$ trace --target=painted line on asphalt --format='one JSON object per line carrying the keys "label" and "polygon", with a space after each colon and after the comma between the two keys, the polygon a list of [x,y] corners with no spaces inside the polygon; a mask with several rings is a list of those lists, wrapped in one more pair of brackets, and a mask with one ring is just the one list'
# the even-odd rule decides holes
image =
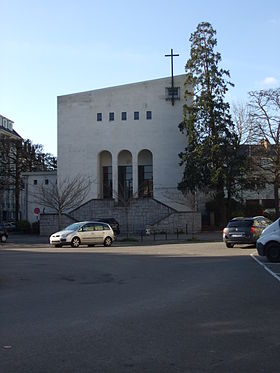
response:
{"label": "painted line on asphalt", "polygon": [[280,277],[271,270],[267,266],[254,256],[254,253],[250,254],[251,257],[271,275],[280,282]]}

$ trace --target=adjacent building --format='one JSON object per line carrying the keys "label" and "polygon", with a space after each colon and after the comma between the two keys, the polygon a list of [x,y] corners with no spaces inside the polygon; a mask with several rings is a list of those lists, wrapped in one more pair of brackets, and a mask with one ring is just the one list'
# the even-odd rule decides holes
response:
{"label": "adjacent building", "polygon": [[[13,221],[16,219],[15,212],[15,191],[13,186],[9,183],[8,176],[1,174],[0,179],[1,177],[0,198],[0,221]],[[6,117],[0,114],[0,137],[6,136],[15,139],[21,139],[21,137],[14,129],[14,122]]]}

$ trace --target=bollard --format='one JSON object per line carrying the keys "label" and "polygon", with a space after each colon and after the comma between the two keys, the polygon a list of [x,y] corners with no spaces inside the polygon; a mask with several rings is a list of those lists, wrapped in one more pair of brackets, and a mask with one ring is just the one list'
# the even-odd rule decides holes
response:
{"label": "bollard", "polygon": [[186,235],[188,235],[188,224],[186,224]]}

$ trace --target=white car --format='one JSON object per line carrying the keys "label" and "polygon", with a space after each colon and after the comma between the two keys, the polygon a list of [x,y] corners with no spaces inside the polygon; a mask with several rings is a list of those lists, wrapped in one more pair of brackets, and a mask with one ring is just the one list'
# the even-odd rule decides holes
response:
{"label": "white car", "polygon": [[67,227],[61,231],[55,233],[50,236],[50,244],[56,247],[61,247],[64,245],[70,245],[75,248],[79,247],[81,245],[89,245],[102,244],[105,246],[111,246],[111,245],[115,238],[114,233],[110,225],[106,223],[102,222],[90,221],[80,222],[74,223]]}
{"label": "white car", "polygon": [[279,262],[280,260],[280,219],[277,219],[277,220],[266,228],[265,228],[257,241],[256,245],[258,253],[261,256],[266,256],[269,261],[272,262]]}

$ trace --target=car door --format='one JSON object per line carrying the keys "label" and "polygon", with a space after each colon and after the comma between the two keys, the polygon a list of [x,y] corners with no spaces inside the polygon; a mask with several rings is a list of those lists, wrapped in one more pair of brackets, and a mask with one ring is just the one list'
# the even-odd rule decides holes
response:
{"label": "car door", "polygon": [[95,242],[96,243],[103,243],[104,239],[104,224],[102,223],[95,222],[97,223],[94,223]]}
{"label": "car door", "polygon": [[81,241],[82,244],[87,244],[94,243],[95,237],[94,223],[87,223],[79,230],[79,234]]}

